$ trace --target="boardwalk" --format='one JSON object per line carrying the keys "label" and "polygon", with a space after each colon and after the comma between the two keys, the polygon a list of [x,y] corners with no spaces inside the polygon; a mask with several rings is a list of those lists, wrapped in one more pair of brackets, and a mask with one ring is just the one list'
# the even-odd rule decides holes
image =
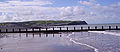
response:
{"label": "boardwalk", "polygon": [[76,27],[54,27],[42,28],[38,27],[24,28],[10,28],[0,29],[0,33],[27,33],[40,32],[74,32],[87,31],[99,31],[112,30],[120,30],[120,28],[117,26],[113,27],[109,26],[106,28],[103,26],[100,27],[102,28],[98,28],[96,25],[94,28],[91,28],[89,25],[87,28],[79,27],[80,28]]}

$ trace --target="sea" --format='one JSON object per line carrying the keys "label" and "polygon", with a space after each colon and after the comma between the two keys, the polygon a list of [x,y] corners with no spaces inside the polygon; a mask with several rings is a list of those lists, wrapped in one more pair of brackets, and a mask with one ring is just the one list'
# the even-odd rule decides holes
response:
{"label": "sea", "polygon": [[[120,30],[108,30],[106,31],[87,31],[83,32],[85,31],[79,32],[64,32],[48,33],[0,33],[0,52],[120,52]],[[108,26],[112,26],[112,28],[115,28],[117,25],[119,29],[120,28],[120,24],[100,24],[98,25],[94,24],[92,25],[80,25],[68,26],[69,27],[85,27],[87,28],[89,26],[92,28],[94,28],[96,26],[99,28],[101,28],[101,26],[105,26],[105,28],[108,28]],[[67,26],[63,26],[66,27],[67,27]]]}

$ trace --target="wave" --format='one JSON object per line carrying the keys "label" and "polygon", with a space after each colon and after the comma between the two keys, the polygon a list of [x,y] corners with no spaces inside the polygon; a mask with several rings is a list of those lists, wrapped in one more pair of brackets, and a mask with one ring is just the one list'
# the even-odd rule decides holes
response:
{"label": "wave", "polygon": [[73,33],[68,35],[67,38],[69,38],[71,42],[76,43],[74,44],[84,45],[90,48],[94,49],[95,52],[98,52],[98,49],[90,45],[78,42],[77,42],[72,38],[69,37],[75,33],[73,31]]}
{"label": "wave", "polygon": [[87,32],[98,33],[107,34],[116,36],[120,36],[120,33],[112,32],[100,31],[89,31]]}

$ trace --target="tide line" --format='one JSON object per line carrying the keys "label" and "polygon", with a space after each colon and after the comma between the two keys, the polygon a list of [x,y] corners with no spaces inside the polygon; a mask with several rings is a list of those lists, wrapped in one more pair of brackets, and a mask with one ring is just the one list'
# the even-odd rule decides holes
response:
{"label": "tide line", "polygon": [[99,52],[98,49],[90,45],[78,42],[77,42],[72,38],[69,37],[75,33],[73,31],[73,33],[68,35],[67,38],[69,38],[71,42],[76,43],[74,44],[84,45],[90,48],[94,49],[95,52]]}
{"label": "tide line", "polygon": [[101,33],[109,35],[120,36],[120,33],[111,32],[101,31],[90,31],[88,32],[97,33]]}

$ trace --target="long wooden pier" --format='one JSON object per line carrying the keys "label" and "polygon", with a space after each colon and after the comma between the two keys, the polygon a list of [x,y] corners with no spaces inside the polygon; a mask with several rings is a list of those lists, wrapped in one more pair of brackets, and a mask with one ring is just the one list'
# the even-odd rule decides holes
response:
{"label": "long wooden pier", "polygon": [[[99,31],[112,30],[120,30],[120,28],[117,26],[114,27],[110,26],[106,27],[108,28],[104,28],[104,26],[101,26],[101,29],[99,26],[99,29],[96,25],[94,28],[91,28],[89,25],[87,28],[79,27],[80,28],[76,27],[50,27],[42,29],[41,27],[37,27],[25,28],[10,28],[0,29],[0,33],[29,33],[42,32],[46,32],[44,33],[49,32],[74,32],[87,31]],[[58,29],[55,29],[56,28]]]}

